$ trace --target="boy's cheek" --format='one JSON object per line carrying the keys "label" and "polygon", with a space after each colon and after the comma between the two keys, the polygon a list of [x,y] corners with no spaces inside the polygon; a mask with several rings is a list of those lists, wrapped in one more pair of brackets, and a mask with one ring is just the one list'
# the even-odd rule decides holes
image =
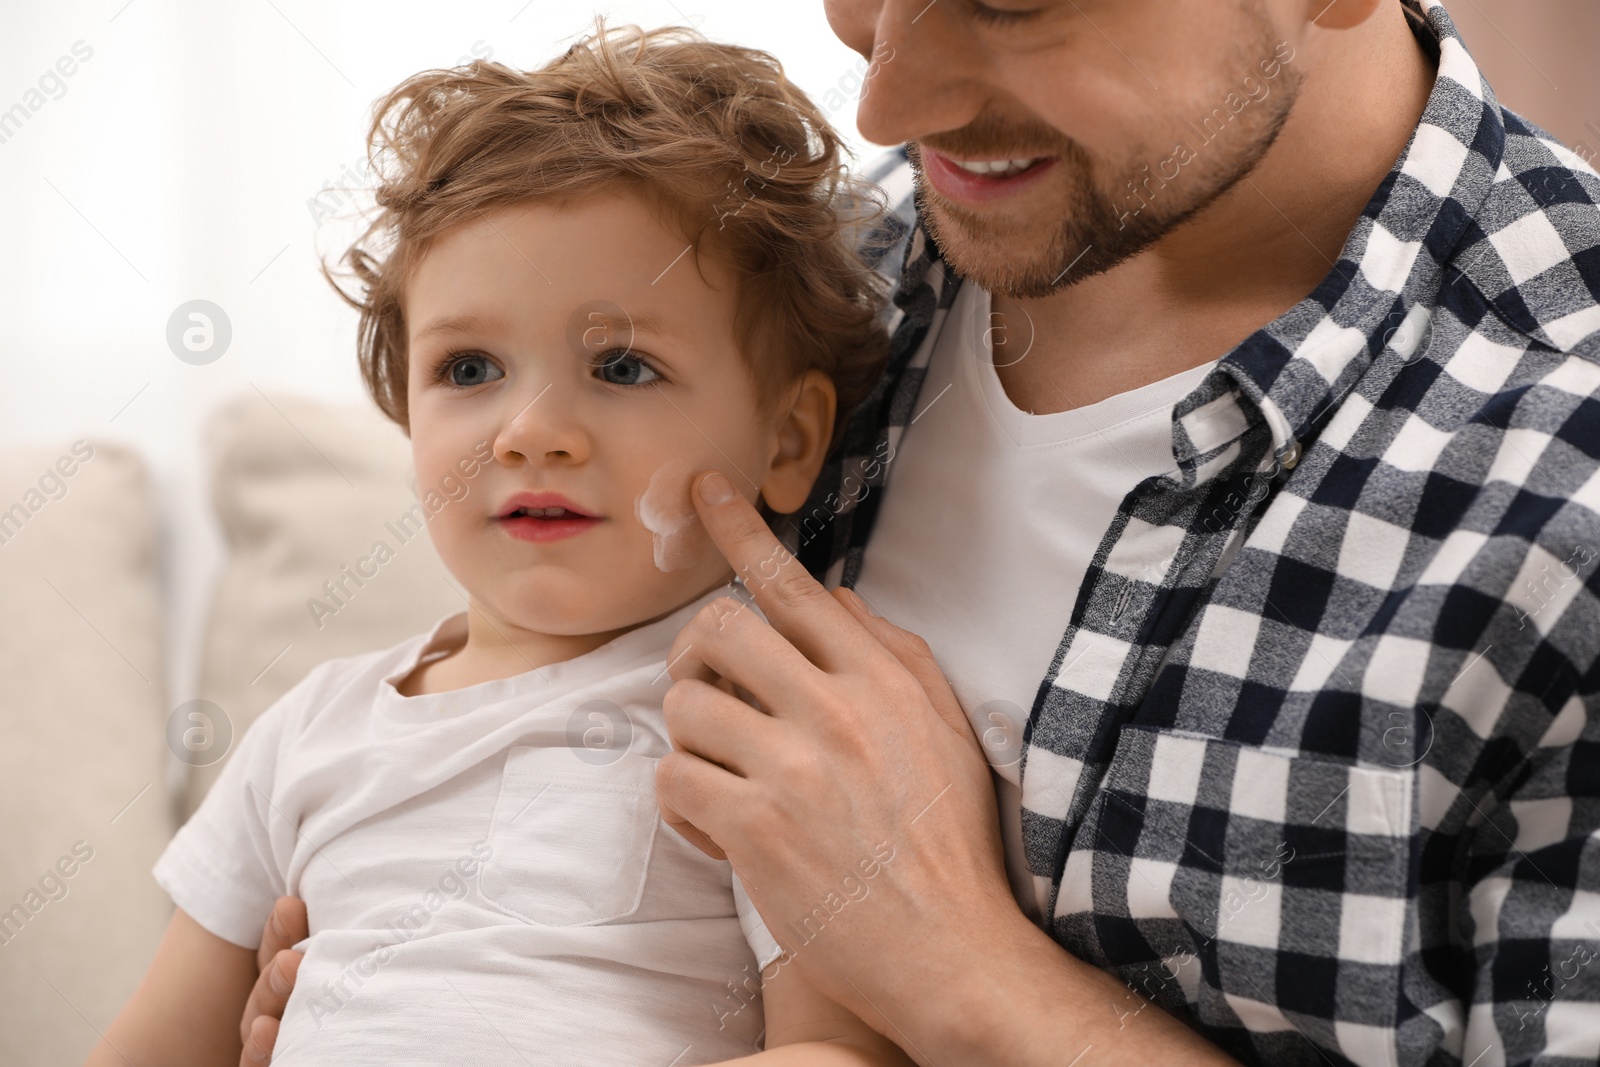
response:
{"label": "boy's cheek", "polygon": [[690,568],[703,561],[708,551],[715,551],[689,496],[692,479],[700,468],[683,459],[670,459],[653,472],[645,488],[634,499],[634,518],[649,535],[652,562],[657,570],[666,573]]}

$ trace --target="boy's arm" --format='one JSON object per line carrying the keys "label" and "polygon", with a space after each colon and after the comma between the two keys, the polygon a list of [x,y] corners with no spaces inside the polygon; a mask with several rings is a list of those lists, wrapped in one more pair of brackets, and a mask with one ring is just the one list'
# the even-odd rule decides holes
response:
{"label": "boy's arm", "polygon": [[144,978],[88,1057],[85,1067],[236,1067],[241,1053],[240,1014],[256,978],[256,951],[235,945],[205,930],[183,910],[177,908]]}
{"label": "boy's arm", "polygon": [[722,1063],[758,1067],[908,1067],[914,1063],[897,1045],[867,1025],[859,1017],[819,991],[788,962],[779,962],[777,975],[763,982],[762,995],[766,1029],[765,1051]]}

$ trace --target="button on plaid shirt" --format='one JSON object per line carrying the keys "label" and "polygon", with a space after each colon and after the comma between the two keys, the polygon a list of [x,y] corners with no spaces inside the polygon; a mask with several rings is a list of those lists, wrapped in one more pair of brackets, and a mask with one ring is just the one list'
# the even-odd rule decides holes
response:
{"label": "button on plaid shirt", "polygon": [[[1156,1002],[1244,1061],[1275,1064],[1594,1064],[1600,1057],[1600,272],[1600,178],[1574,154],[1499,105],[1440,5],[1418,5],[1417,37],[1438,59],[1438,77],[1411,142],[1356,224],[1336,266],[1311,296],[1234,349],[1173,412],[1176,473],[1146,479],[1127,496],[1094,557],[1031,713],[1022,772],[1024,847],[1055,940],[1132,987],[1118,1014]],[[889,372],[848,423],[844,445],[787,531],[790,546],[827,585],[853,584],[936,338],[960,285],[917,220],[902,152],[872,174],[894,202],[878,268],[899,273]]]}

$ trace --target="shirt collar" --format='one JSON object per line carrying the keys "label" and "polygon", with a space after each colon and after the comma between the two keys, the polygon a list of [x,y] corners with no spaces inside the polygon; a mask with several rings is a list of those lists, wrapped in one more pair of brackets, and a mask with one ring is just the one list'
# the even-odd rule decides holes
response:
{"label": "shirt collar", "polygon": [[[1421,21],[1413,24],[1419,40],[1439,57],[1436,79],[1417,127],[1393,169],[1379,185],[1346,242],[1337,263],[1308,298],[1250,337],[1219,363],[1217,371],[1175,408],[1174,455],[1186,480],[1201,479],[1231,459],[1230,444],[1262,418],[1270,429],[1273,459],[1289,467],[1298,460],[1302,440],[1316,433],[1372,364],[1383,353],[1407,360],[1424,344],[1445,264],[1489,195],[1505,149],[1506,129],[1493,94],[1438,0],[1422,0]],[[1232,393],[1244,408],[1227,401]]]}

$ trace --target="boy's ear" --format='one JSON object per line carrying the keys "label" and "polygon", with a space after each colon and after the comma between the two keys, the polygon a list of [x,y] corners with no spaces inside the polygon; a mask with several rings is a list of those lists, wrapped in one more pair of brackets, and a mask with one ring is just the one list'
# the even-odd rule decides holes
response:
{"label": "boy's ear", "polygon": [[786,514],[798,510],[805,502],[825,460],[833,428],[836,410],[836,392],[832,380],[820,370],[809,370],[791,391],[788,401],[779,405],[776,414],[778,421],[767,478],[761,487],[761,497],[775,513]]}

